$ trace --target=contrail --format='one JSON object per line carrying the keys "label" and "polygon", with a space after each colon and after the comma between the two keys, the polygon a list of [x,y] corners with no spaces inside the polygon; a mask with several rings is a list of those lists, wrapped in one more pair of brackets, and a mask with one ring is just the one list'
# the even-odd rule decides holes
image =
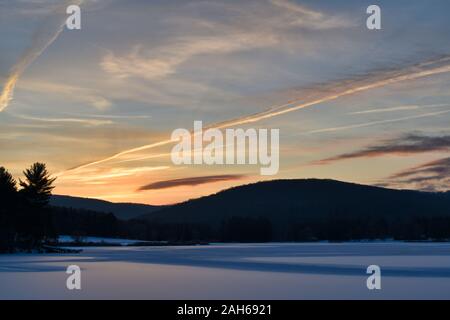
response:
{"label": "contrail", "polygon": [[66,3],[66,5],[62,5],[57,7],[52,14],[52,18],[48,19],[44,25],[33,35],[33,40],[31,46],[23,53],[21,57],[12,68],[10,73],[7,78],[0,97],[0,112],[4,111],[12,100],[13,98],[15,87],[19,79],[24,72],[58,37],[63,30],[67,17],[65,11],[66,7],[70,4],[77,5],[81,5],[85,0],[75,0]]}
{"label": "contrail", "polygon": [[[324,93],[323,95],[305,102],[297,103],[303,99],[297,99],[285,104],[269,108],[265,111],[215,124],[211,125],[205,128],[215,128],[220,129],[240,125],[252,123],[289,113],[298,110],[310,107],[335,100],[342,97],[349,96],[362,92],[383,87],[389,85],[406,81],[414,80],[434,75],[450,72],[450,55],[433,60],[427,61],[405,68],[386,71],[366,75],[357,79],[347,79],[340,81],[336,81],[326,85],[327,89],[331,89],[331,93]],[[60,173],[61,174],[71,171],[81,169],[113,160],[127,154],[150,149],[172,143],[173,141],[169,139],[158,142],[123,151],[106,158],[85,164]],[[313,89],[321,93],[321,86]]]}
{"label": "contrail", "polygon": [[380,124],[384,124],[398,122],[408,120],[417,119],[435,116],[450,113],[450,109],[445,111],[435,112],[431,113],[427,113],[418,115],[399,118],[384,120],[375,121],[345,126],[328,128],[315,130],[306,132],[308,134],[312,134],[328,132],[333,132],[351,129],[358,128],[366,127]]}
{"label": "contrail", "polygon": [[[392,77],[376,80],[371,83],[358,85],[334,94],[329,95],[315,100],[290,107],[281,107],[234,120],[223,123],[219,128],[257,122],[265,119],[270,118],[323,103],[335,100],[341,97],[348,96],[361,92],[383,87],[392,84],[409,80],[413,80],[433,75],[450,72],[450,56],[437,60],[424,63],[411,68],[399,75],[392,75]],[[422,70],[423,66],[428,67],[431,65],[434,66],[433,68]]]}
{"label": "contrail", "polygon": [[408,110],[416,110],[424,108],[434,108],[447,107],[450,105],[448,104],[433,104],[431,105],[406,105],[387,108],[376,109],[366,110],[349,113],[349,115],[360,115],[378,113],[392,112]]}

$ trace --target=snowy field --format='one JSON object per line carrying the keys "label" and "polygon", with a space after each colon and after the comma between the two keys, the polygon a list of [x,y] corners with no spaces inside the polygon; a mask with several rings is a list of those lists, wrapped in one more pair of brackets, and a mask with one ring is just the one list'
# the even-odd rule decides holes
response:
{"label": "snowy field", "polygon": [[[123,246],[135,244],[137,242],[141,242],[137,240],[122,239],[118,238],[112,238],[90,237],[82,237],[81,240],[85,243],[95,243],[96,245],[104,243],[117,245],[121,245]],[[75,240],[72,236],[63,235],[58,237],[58,241],[64,243],[73,243]]]}
{"label": "snowy field", "polygon": [[[54,254],[36,255],[0,255],[0,299],[222,299],[450,299],[450,244],[410,243],[279,244],[227,244],[191,247],[137,247],[85,248],[81,255],[58,255]],[[380,265],[382,272],[382,289],[378,291],[369,291],[366,286],[366,267],[373,264]],[[82,290],[70,292],[66,287],[66,268],[70,265],[78,265],[82,270],[81,278]]]}

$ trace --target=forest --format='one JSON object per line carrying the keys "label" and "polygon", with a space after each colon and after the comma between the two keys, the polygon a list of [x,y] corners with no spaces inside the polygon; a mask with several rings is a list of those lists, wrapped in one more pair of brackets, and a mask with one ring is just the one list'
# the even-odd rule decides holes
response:
{"label": "forest", "polygon": [[[0,252],[44,252],[46,247],[58,245],[58,235],[67,235],[79,239],[90,236],[133,239],[141,241],[164,241],[176,244],[203,242],[272,242],[355,241],[366,240],[450,241],[450,194],[393,190],[326,180],[285,180],[264,182],[228,189],[217,194],[160,209],[133,219],[120,219],[113,213],[49,205],[55,181],[43,163],[36,163],[23,172],[24,178],[17,182],[5,168],[0,167]],[[324,194],[329,196],[323,202]]]}

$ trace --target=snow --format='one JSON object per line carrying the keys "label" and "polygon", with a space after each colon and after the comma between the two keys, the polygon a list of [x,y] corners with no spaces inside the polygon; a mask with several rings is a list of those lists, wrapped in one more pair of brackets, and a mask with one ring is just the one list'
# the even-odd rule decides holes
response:
{"label": "snow", "polygon": [[[304,244],[216,244],[209,246],[149,247],[87,247],[80,255],[32,254],[0,255],[0,299],[450,299],[450,244],[446,243],[348,243],[336,244],[326,243]],[[82,291],[69,291],[66,287],[66,267],[75,264],[82,268]],[[382,272],[382,289],[378,291],[369,291],[366,286],[366,267],[372,264],[380,265]]]}
{"label": "snow", "polygon": [[[122,239],[117,238],[113,238],[93,237],[82,237],[82,242],[87,243],[94,243],[98,244],[105,243],[119,245],[131,245],[140,241],[136,240]],[[71,243],[75,242],[74,238],[71,236],[63,235],[58,237],[58,241],[64,243]]]}

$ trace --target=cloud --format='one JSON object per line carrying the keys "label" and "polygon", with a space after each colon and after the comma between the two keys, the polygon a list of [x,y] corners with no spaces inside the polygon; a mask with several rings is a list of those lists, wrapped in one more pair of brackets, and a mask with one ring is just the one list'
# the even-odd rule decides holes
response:
{"label": "cloud", "polygon": [[354,24],[349,20],[339,16],[333,16],[325,14],[322,12],[316,11],[293,2],[285,0],[271,0],[269,2],[280,9],[283,9],[285,14],[281,17],[286,25],[301,27],[318,30],[331,29],[344,28],[353,26]]}
{"label": "cloud", "polygon": [[[276,48],[286,36],[286,30],[304,28],[316,30],[344,28],[352,25],[348,20],[316,11],[286,0],[271,0],[266,2],[258,2],[258,6],[244,3],[235,4],[201,3],[203,7],[208,6],[212,7],[225,17],[236,17],[229,23],[222,23],[217,20],[191,19],[177,19],[177,24],[185,23],[190,25],[183,30],[183,36],[170,40],[158,47],[153,46],[147,50],[142,44],[135,46],[131,52],[123,55],[118,55],[110,51],[103,58],[100,64],[103,70],[121,79],[135,77],[150,80],[158,80],[175,74],[181,65],[198,56],[215,54],[220,55],[248,51],[261,48]],[[195,31],[191,34],[186,34],[187,30],[199,25],[203,26],[202,31]],[[208,32],[204,32],[205,28]]]}
{"label": "cloud", "polygon": [[450,184],[450,157],[440,159],[402,171],[391,176],[383,184],[386,186],[412,186],[417,189],[424,191],[429,191],[433,192],[440,191],[448,191]]}
{"label": "cloud", "polygon": [[161,181],[153,183],[140,187],[138,191],[150,190],[154,190],[170,188],[182,186],[193,186],[223,181],[239,180],[245,177],[245,175],[214,175],[210,176],[194,177],[171,180]]}
{"label": "cloud", "polygon": [[124,119],[148,119],[152,117],[148,115],[125,115],[127,114],[122,115],[102,114],[86,114],[68,113],[73,116],[80,117],[94,118],[119,120]]}
{"label": "cloud", "polygon": [[[14,95],[14,89],[19,79],[28,67],[30,65],[57,39],[61,32],[63,31],[66,19],[65,10],[69,2],[65,2],[56,8],[48,19],[46,19],[46,23],[34,34],[32,44],[22,55],[12,68],[10,73],[7,78],[0,96],[0,113],[7,108]],[[70,4],[82,5],[83,0],[78,0],[76,1],[70,1]]]}
{"label": "cloud", "polygon": [[432,152],[440,152],[450,150],[450,136],[446,135],[440,136],[426,136],[414,134],[408,134],[397,138],[386,140],[379,144],[368,147],[354,152],[342,154],[337,156],[321,160],[314,164],[327,164],[332,162],[357,158],[377,157],[387,155],[405,155]]}
{"label": "cloud", "polygon": [[410,110],[416,110],[420,108],[419,106],[415,105],[410,105],[408,106],[400,106],[388,108],[383,108],[373,109],[355,112],[349,113],[349,114],[353,115],[368,114],[377,113],[392,112]]}
{"label": "cloud", "polygon": [[408,105],[398,106],[387,108],[381,108],[366,110],[349,113],[351,115],[360,115],[378,113],[393,112],[402,111],[417,110],[423,108],[433,108],[446,107],[450,106],[449,104],[435,104],[433,105],[427,105],[423,106],[415,105]]}
{"label": "cloud", "polygon": [[435,112],[422,114],[413,116],[410,116],[392,119],[384,120],[373,121],[362,123],[351,125],[336,127],[327,128],[308,131],[307,134],[312,134],[341,131],[352,129],[366,127],[383,124],[398,122],[409,120],[417,119],[436,116],[445,114],[450,113],[450,109],[445,111]]}
{"label": "cloud", "polygon": [[[363,76],[357,76],[353,79],[346,79],[338,81],[333,81],[326,85],[322,84],[314,88],[308,89],[312,91],[306,98],[301,97],[284,104],[271,107],[265,111],[218,123],[207,126],[203,129],[215,128],[219,129],[253,123],[268,119],[295,111],[316,106],[323,103],[333,101],[343,97],[350,96],[367,91],[402,82],[415,80],[434,75],[450,72],[450,56],[445,56],[440,58],[426,61],[411,66],[400,68],[393,68],[387,71],[370,73]],[[134,148],[125,150],[108,157],[79,166],[66,171],[67,172],[84,168],[107,162],[135,152],[143,151],[173,143],[172,139],[167,139],[155,143],[144,145]]]}
{"label": "cloud", "polygon": [[[63,180],[68,180],[78,182],[101,182],[102,180],[133,176],[141,174],[150,172],[170,169],[170,166],[157,166],[153,167],[147,167],[125,168],[104,168],[91,170],[87,170],[83,173],[64,176]],[[59,178],[58,174],[54,175]]]}
{"label": "cloud", "polygon": [[9,3],[3,2],[0,1],[0,15],[5,14],[12,15],[16,14],[29,16],[33,16],[42,15],[44,16],[52,14],[56,11],[61,8],[61,3],[57,0],[17,0],[12,4],[10,0]]}
{"label": "cloud", "polygon": [[270,36],[265,36],[262,34],[244,34],[224,37],[204,37],[186,38],[178,40],[167,46],[156,49],[156,53],[150,54],[145,54],[141,46],[135,46],[132,52],[124,56],[118,56],[111,52],[104,57],[101,63],[101,67],[107,72],[121,78],[137,77],[149,80],[154,80],[161,79],[176,73],[178,66],[196,56],[204,54],[223,54],[253,49],[255,48],[269,46],[277,43],[277,40]]}
{"label": "cloud", "polygon": [[391,177],[393,178],[401,178],[413,175],[420,174],[431,174],[450,177],[450,157],[430,162],[420,166],[396,174]]}
{"label": "cloud", "polygon": [[114,123],[113,121],[109,120],[87,119],[75,118],[50,118],[36,117],[21,115],[16,115],[16,117],[26,120],[43,122],[56,123],[73,123],[86,125],[91,126],[93,126],[110,125]]}
{"label": "cloud", "polygon": [[32,92],[42,93],[46,94],[59,95],[63,98],[82,102],[88,104],[98,110],[105,110],[109,108],[113,105],[113,102],[101,95],[96,90],[92,89],[57,83],[42,81],[34,81],[26,80],[20,83],[20,88]]}
{"label": "cloud", "polygon": [[323,19],[323,14],[319,12],[311,10],[303,6],[293,2],[285,0],[270,0],[270,3],[281,8],[286,9],[289,11],[300,14],[311,19]]}

